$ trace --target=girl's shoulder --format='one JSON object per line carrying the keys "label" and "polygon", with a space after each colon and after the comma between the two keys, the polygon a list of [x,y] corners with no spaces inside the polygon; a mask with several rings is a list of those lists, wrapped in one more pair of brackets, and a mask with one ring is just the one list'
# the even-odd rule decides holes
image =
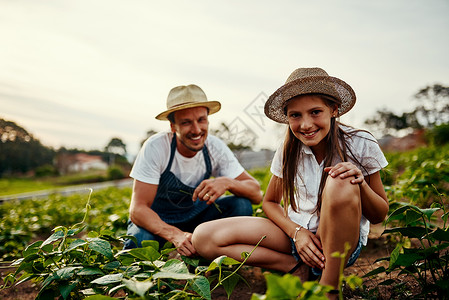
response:
{"label": "girl's shoulder", "polygon": [[368,131],[367,130],[359,129],[349,126],[341,124],[339,126],[343,131],[343,132],[347,134],[348,138],[352,139],[355,143],[355,141],[362,142],[367,140],[373,142],[378,143],[376,138]]}

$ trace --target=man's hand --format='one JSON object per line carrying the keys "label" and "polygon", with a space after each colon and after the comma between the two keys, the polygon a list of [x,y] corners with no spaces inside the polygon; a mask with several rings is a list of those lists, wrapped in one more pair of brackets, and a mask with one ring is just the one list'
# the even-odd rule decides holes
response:
{"label": "man's hand", "polygon": [[198,198],[203,201],[207,201],[208,206],[213,203],[228,190],[228,183],[230,179],[226,177],[220,177],[216,178],[203,180],[200,184],[195,190],[192,198],[194,202]]}
{"label": "man's hand", "polygon": [[192,238],[192,234],[188,232],[183,232],[181,231],[180,233],[176,235],[172,242],[176,248],[178,253],[185,256],[193,256],[197,254],[197,253],[192,243],[191,238]]}

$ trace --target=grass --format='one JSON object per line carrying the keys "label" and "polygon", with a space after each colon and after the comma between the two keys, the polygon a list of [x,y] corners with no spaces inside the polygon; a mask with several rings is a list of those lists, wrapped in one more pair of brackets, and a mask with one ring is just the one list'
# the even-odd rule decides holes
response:
{"label": "grass", "polygon": [[0,178],[0,196],[4,196],[23,193],[40,191],[50,189],[60,188],[61,187],[86,183],[100,182],[107,180],[107,175],[105,171],[96,170],[92,171],[62,176],[55,176],[39,178]]}
{"label": "grass", "polygon": [[11,179],[11,178],[5,179],[7,178],[0,178],[0,196],[4,196],[9,195],[29,192],[38,191],[54,188],[58,186],[53,182],[46,180],[39,180],[32,178],[15,178]]}

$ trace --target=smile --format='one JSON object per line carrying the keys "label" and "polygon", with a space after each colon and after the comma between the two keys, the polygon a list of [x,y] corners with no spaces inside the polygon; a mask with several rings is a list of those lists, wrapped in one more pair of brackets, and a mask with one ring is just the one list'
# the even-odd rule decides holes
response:
{"label": "smile", "polygon": [[197,135],[199,136],[194,136],[190,137],[190,139],[195,141],[201,139],[202,135]]}
{"label": "smile", "polygon": [[306,137],[310,137],[316,134],[319,130],[318,128],[318,130],[308,133],[301,133],[302,135]]}

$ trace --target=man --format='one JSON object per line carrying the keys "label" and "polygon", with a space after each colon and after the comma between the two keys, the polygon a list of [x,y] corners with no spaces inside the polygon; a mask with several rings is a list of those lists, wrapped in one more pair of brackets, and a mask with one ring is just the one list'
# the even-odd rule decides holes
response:
{"label": "man", "polygon": [[[191,232],[201,223],[215,219],[233,216],[252,215],[252,204],[261,203],[262,195],[259,183],[245,171],[228,147],[219,138],[208,135],[208,116],[220,110],[221,104],[217,101],[208,101],[202,89],[195,85],[174,87],[170,92],[167,99],[167,110],[156,116],[157,120],[169,120],[171,131],[154,135],[145,142],[137,157],[130,175],[134,180],[133,192],[130,207],[130,223],[128,227],[128,234],[136,237],[140,248],[142,240],[155,240],[161,243],[168,241],[173,243],[179,254],[187,256],[195,255],[196,251],[191,242]],[[125,242],[125,249],[137,247],[132,240]],[[228,190],[233,196],[223,196]]]}

